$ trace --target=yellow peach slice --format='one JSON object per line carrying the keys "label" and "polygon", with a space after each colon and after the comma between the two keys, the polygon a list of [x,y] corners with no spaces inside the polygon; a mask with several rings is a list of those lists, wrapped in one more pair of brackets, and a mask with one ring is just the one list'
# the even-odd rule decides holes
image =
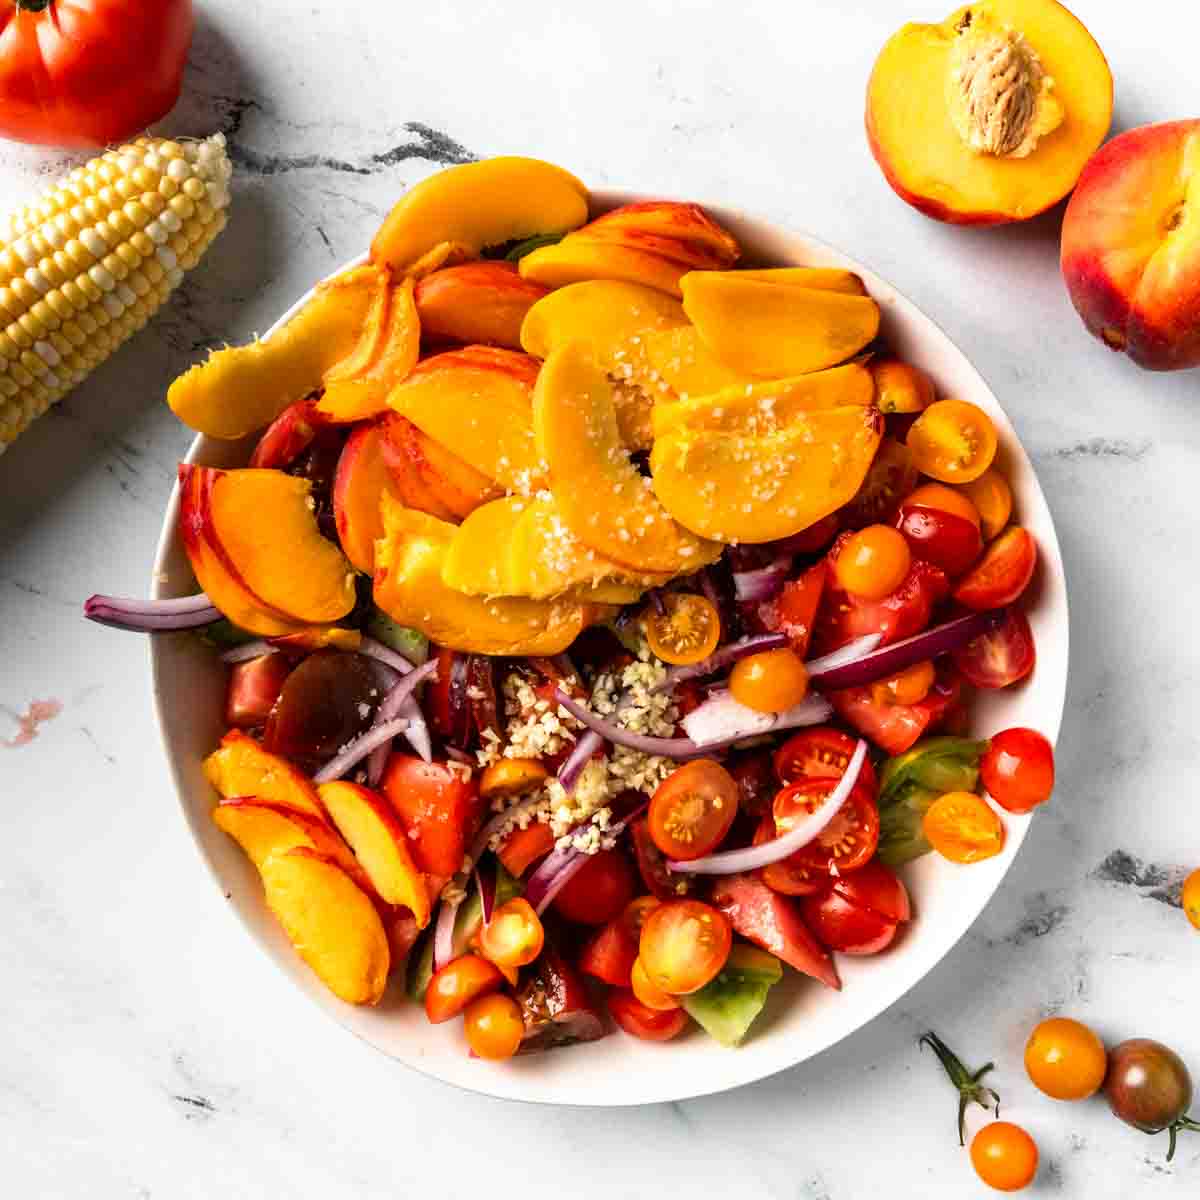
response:
{"label": "yellow peach slice", "polygon": [[535,282],[521,278],[515,264],[499,261],[481,261],[450,267],[431,274],[416,284],[415,301],[423,335],[427,340],[490,344],[515,349],[521,349],[521,329],[528,312],[547,295],[546,289]]}
{"label": "yellow peach slice", "polygon": [[450,241],[443,241],[434,246],[405,268],[404,273],[406,277],[418,281],[443,268],[455,266],[472,261],[477,257],[476,252],[464,244]]}
{"label": "yellow peach slice", "polygon": [[519,266],[522,276],[548,287],[556,288],[587,280],[620,280],[644,285],[677,297],[681,295],[680,280],[688,269],[685,265],[658,255],[616,243],[597,241],[572,235],[553,245],[542,247],[522,257]]}
{"label": "yellow peach slice", "polygon": [[442,578],[446,586],[469,595],[484,596],[504,596],[525,594],[518,586],[509,567],[509,547],[520,516],[530,502],[523,497],[505,497],[494,500],[479,507],[467,517],[454,533],[447,550],[442,570]]}
{"label": "yellow peach slice", "polygon": [[390,952],[388,938],[374,903],[339,866],[307,847],[297,847],[285,853],[269,856],[260,866],[267,905],[280,922],[298,953],[332,992],[347,1003],[374,1005],[382,998],[390,968]]}
{"label": "yellow peach slice", "polygon": [[392,474],[383,455],[383,432],[379,425],[364,425],[351,433],[340,455],[331,492],[335,520],[341,547],[356,570],[370,574],[374,566],[374,543],[383,533],[379,499],[383,492],[392,490]]}
{"label": "yellow peach slice", "polygon": [[852,271],[834,268],[795,267],[738,270],[738,278],[770,283],[781,283],[854,295],[864,296],[868,294],[861,278]]}
{"label": "yellow peach slice", "polygon": [[458,243],[476,256],[486,247],[537,235],[562,233],[582,225],[587,218],[587,190],[577,178],[561,168],[539,160],[515,156],[494,158],[456,166],[438,173],[411,188],[393,208],[375,236],[371,248],[371,260],[402,271],[443,242]]}
{"label": "yellow peach slice", "polygon": [[805,373],[829,367],[846,360],[877,336],[880,310],[871,298],[819,289],[738,278],[739,272],[690,272],[682,281],[684,308],[705,343],[729,368],[752,375],[772,377]]}
{"label": "yellow peach slice", "polygon": [[355,268],[317,286],[313,297],[290,321],[266,340],[213,352],[205,362],[191,368],[171,384],[166,401],[178,418],[197,431],[220,439],[237,439],[272,422],[289,404],[317,389],[328,371],[357,350],[370,310],[386,292],[389,277],[386,269],[371,265]]}
{"label": "yellow peach slice", "polygon": [[655,440],[651,460],[655,494],[679,523],[702,537],[749,542],[765,542],[791,536],[833,512],[853,498],[862,483],[880,441],[884,419],[873,407],[847,406],[800,413],[780,432],[759,436],[678,428]]}
{"label": "yellow peach slice", "polygon": [[549,466],[553,496],[562,521],[581,542],[607,558],[638,572],[673,573],[694,571],[719,557],[721,546],[698,539],[679,526],[653,494],[646,479],[637,471],[620,439],[611,384],[584,347],[569,344],[554,351],[546,361],[539,376],[534,399],[534,426],[539,450]]}
{"label": "yellow peach slice", "polygon": [[285,759],[263,750],[255,740],[240,731],[232,730],[223,737],[219,747],[204,760],[203,769],[206,777],[223,798],[255,797],[261,802],[280,806],[325,821],[326,817],[318,798],[316,788],[306,776]]}

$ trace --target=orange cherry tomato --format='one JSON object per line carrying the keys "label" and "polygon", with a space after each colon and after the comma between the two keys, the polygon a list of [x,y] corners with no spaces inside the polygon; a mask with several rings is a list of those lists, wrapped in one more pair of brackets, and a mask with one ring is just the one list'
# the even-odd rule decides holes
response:
{"label": "orange cherry tomato", "polygon": [[1033,1181],[1038,1169],[1038,1150],[1035,1142],[1023,1128],[1008,1122],[996,1121],[982,1128],[974,1137],[970,1150],[972,1164],[979,1178],[987,1185],[997,1190],[1010,1192],[1022,1190]]}
{"label": "orange cherry tomato", "polygon": [[[828,886],[828,873],[801,860],[801,851],[766,865],[758,870],[758,876],[771,890],[785,895],[800,896],[811,895],[822,891]],[[774,840],[778,835],[773,814],[767,813],[762,819],[754,835],[752,845],[758,846]]]}
{"label": "orange cherry tomato", "polygon": [[971,500],[978,513],[984,539],[990,540],[998,535],[1007,525],[1012,514],[1013,500],[1011,489],[1005,477],[996,467],[992,466],[975,480],[957,485],[958,489]]}
{"label": "orange cherry tomato", "polygon": [[998,815],[982,798],[971,792],[960,791],[945,794],[935,801],[923,817],[923,831],[926,838],[938,853],[953,862],[966,864],[980,861],[998,854],[1003,850],[1006,839],[1005,829]]}
{"label": "orange cherry tomato", "polygon": [[524,1037],[524,1024],[520,1007],[512,998],[501,994],[492,994],[476,1000],[466,1008],[464,1016],[465,1033],[470,1048],[479,1058],[491,1060],[504,1060],[516,1054]]}
{"label": "orange cherry tomato", "polygon": [[[828,874],[852,871],[868,862],[878,846],[880,827],[878,808],[863,783],[856,783],[846,801],[818,837],[795,853],[797,862]],[[792,785],[778,793],[773,804],[773,813],[777,834],[784,835],[823,805],[837,782],[829,779],[808,779]]]}
{"label": "orange cherry tomato", "polygon": [[633,993],[642,1004],[655,1011],[671,1011],[680,1007],[679,1001],[661,989],[651,980],[640,957],[635,960],[631,973],[631,985]]}
{"label": "orange cherry tomato", "polygon": [[927,696],[935,681],[936,673],[932,661],[925,660],[910,667],[896,675],[870,685],[872,699],[879,705],[899,705],[910,706],[918,703]]}
{"label": "orange cherry tomato", "polygon": [[724,840],[737,814],[739,793],[737,784],[726,769],[712,760],[698,759],[680,766],[657,788],[649,806],[648,817],[650,835],[658,849],[670,859],[698,859],[709,853]]}
{"label": "orange cherry tomato", "polygon": [[631,991],[619,988],[609,994],[607,1002],[610,1014],[623,1031],[642,1040],[658,1042],[670,1040],[684,1030],[688,1024],[688,1014],[681,1008],[667,1012],[653,1010],[641,1003]]}
{"label": "orange cherry tomato", "polygon": [[938,483],[927,483],[918,487],[903,500],[903,507],[921,507],[933,509],[960,517],[971,522],[978,530],[981,525],[981,517],[970,497],[962,490]]}
{"label": "orange cherry tomato", "polygon": [[459,1015],[474,1000],[500,988],[505,980],[494,964],[476,955],[468,954],[455,959],[441,967],[431,978],[425,994],[425,1008],[430,1023],[442,1023]]}
{"label": "orange cherry tomato", "polygon": [[1083,1100],[1095,1094],[1103,1083],[1108,1066],[1107,1053],[1103,1043],[1091,1028],[1070,1018],[1053,1018],[1041,1022],[1034,1028],[1026,1045],[1024,1055],[1025,1066],[1030,1079],[1042,1092],[1055,1099],[1067,1101]]}
{"label": "orange cherry tomato", "polygon": [[888,526],[878,524],[869,526],[850,536],[842,547],[835,563],[835,575],[840,586],[853,596],[870,601],[880,600],[894,592],[908,575],[912,559],[908,543],[900,532]]}
{"label": "orange cherry tomato", "polygon": [[807,671],[800,657],[789,648],[785,647],[747,656],[739,661],[732,670],[729,684],[731,695],[741,703],[758,711],[773,713],[783,712],[801,702],[807,693],[808,687]]}
{"label": "orange cherry tomato", "polygon": [[540,955],[544,942],[544,931],[540,920],[534,910],[525,899],[516,896],[493,912],[491,921],[484,925],[480,934],[480,950],[487,959],[501,968],[519,968],[532,962]]}
{"label": "orange cherry tomato", "polygon": [[663,597],[663,605],[661,613],[652,606],[647,609],[643,616],[646,635],[652,653],[661,660],[673,665],[690,665],[701,661],[713,653],[720,639],[721,628],[719,615],[714,605],[705,597],[690,593],[671,593]]}
{"label": "orange cherry tomato", "polygon": [[909,431],[906,441],[916,468],[924,474],[943,483],[962,483],[977,479],[991,466],[997,447],[997,435],[992,421],[983,410],[966,401],[947,399],[933,402],[917,419]]}
{"label": "orange cherry tomato", "polygon": [[732,945],[732,932],[728,917],[711,906],[699,901],[687,899],[665,902],[648,914],[643,926],[639,949],[639,957],[651,982],[670,995],[684,995],[697,991],[713,979],[725,964]]}
{"label": "orange cherry tomato", "polygon": [[482,799],[489,800],[499,797],[509,797],[521,794],[537,787],[548,778],[548,771],[539,760],[528,758],[501,758],[484,769],[479,778],[479,794]]}
{"label": "orange cherry tomato", "polygon": [[877,522],[889,522],[894,515],[902,499],[916,486],[919,476],[908,447],[902,442],[890,437],[883,437],[871,466],[857,494],[842,511],[842,521],[847,528],[861,528]]}
{"label": "orange cherry tomato", "polygon": [[1048,800],[1053,791],[1055,774],[1053,749],[1047,738],[1033,729],[1012,728],[993,735],[980,763],[980,775],[984,787],[993,800],[1008,812],[1025,813]]}
{"label": "orange cherry tomato", "polygon": [[1037,543],[1028,531],[1019,526],[1013,526],[990,543],[982,558],[958,585],[954,593],[954,598],[968,607],[979,611],[1002,607],[1012,603],[1024,592],[1034,574],[1037,558]]}
{"label": "orange cherry tomato", "polygon": [[876,387],[875,405],[882,413],[919,413],[935,400],[935,392],[932,382],[925,372],[908,363],[892,358],[883,358],[872,361],[870,368]]}
{"label": "orange cherry tomato", "polygon": [[1189,921],[1195,928],[1200,929],[1200,868],[1188,875],[1183,884],[1181,895],[1182,908]]}

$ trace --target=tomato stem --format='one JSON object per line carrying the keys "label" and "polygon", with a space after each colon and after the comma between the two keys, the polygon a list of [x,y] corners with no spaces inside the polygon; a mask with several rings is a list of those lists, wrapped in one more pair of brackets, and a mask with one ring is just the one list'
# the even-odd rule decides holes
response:
{"label": "tomato stem", "polygon": [[994,1068],[994,1062],[989,1062],[973,1073],[969,1072],[962,1062],[936,1034],[931,1031],[919,1038],[919,1044],[927,1044],[935,1053],[951,1081],[959,1092],[958,1119],[958,1130],[960,1146],[965,1146],[965,1119],[968,1105],[973,1102],[986,1109],[994,1107],[995,1115],[999,1117],[1001,1099],[995,1090],[981,1083],[982,1077]]}
{"label": "tomato stem", "polygon": [[1184,1115],[1175,1120],[1169,1127],[1169,1146],[1166,1161],[1171,1162],[1176,1151],[1177,1135],[1180,1130],[1200,1132],[1200,1123],[1193,1119],[1188,1115]]}

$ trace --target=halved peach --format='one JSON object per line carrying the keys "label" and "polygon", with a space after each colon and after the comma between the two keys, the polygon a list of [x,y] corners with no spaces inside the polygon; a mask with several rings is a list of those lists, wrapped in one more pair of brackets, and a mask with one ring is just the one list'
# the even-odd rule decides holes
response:
{"label": "halved peach", "polygon": [[621,243],[636,249],[646,250],[697,268],[729,269],[741,254],[736,239],[696,204],[666,201],[650,201],[625,205],[596,218],[577,232],[577,236]]}
{"label": "halved peach", "polygon": [[534,395],[534,423],[539,451],[549,465],[552,493],[562,521],[577,539],[607,558],[637,572],[671,573],[694,571],[719,557],[721,546],[698,539],[679,526],[653,494],[620,440],[611,384],[584,347],[569,343],[553,352],[543,366]]}
{"label": "halved peach", "polygon": [[423,335],[426,339],[471,343],[491,344],[521,350],[521,328],[527,312],[548,293],[542,285],[521,277],[515,264],[502,261],[481,261],[447,268],[430,274],[417,284],[414,297]]}
{"label": "halved peach", "polygon": [[429,923],[431,904],[424,877],[415,865],[409,852],[407,835],[388,801],[378,792],[353,782],[337,781],[320,784],[318,790],[320,799],[334,825],[349,844],[375,890],[387,904],[406,906],[412,913],[420,929]]}
{"label": "halved peach", "polygon": [[499,157],[444,169],[411,188],[393,208],[371,242],[371,259],[402,271],[442,242],[458,243],[476,256],[486,247],[543,234],[562,233],[582,225],[587,217],[587,190],[575,176],[549,163],[525,157]]}
{"label": "halved peach", "polygon": [[679,281],[688,268],[683,264],[661,256],[614,242],[597,241],[572,235],[555,244],[535,250],[521,258],[519,268],[522,276],[551,288],[556,288],[583,281],[604,279],[625,281],[644,285],[674,296],[681,295]]}
{"label": "halved peach", "polygon": [[218,748],[204,760],[203,770],[209,781],[223,798],[255,797],[259,803],[267,803],[304,814],[324,822],[327,817],[319,801],[316,789],[308,777],[286,760],[263,750],[255,740],[240,731],[232,730],[223,737]]}
{"label": "halved peach", "polygon": [[806,373],[835,365],[849,358],[875,337],[879,326],[879,307],[868,297],[820,289],[742,279],[739,272],[690,272],[682,281],[685,311],[708,346],[731,369],[757,376],[776,377]]}
{"label": "halved peach", "polygon": [[1073,188],[1085,164],[1105,138],[1112,115],[1114,84],[1105,56],[1082,23],[1057,0],[979,0],[958,9],[940,25],[907,24],[888,41],[876,61],[867,91],[866,126],[871,150],[896,194],[930,217],[953,223],[990,225],[1027,219],[1053,206]]}
{"label": "halved peach", "polygon": [[260,864],[267,905],[281,923],[300,956],[335,995],[349,1003],[374,1005],[382,998],[390,967],[390,948],[384,926],[374,903],[338,865],[308,847],[299,847],[269,857]]}
{"label": "halved peach", "polygon": [[782,267],[778,268],[744,269],[738,272],[738,278],[770,283],[779,283],[862,296],[869,294],[862,280],[855,272],[836,268],[798,267]]}
{"label": "halved peach", "polygon": [[171,383],[166,401],[177,416],[191,428],[219,439],[237,439],[270,423],[290,404],[319,388],[327,372],[357,349],[368,314],[389,286],[388,272],[380,266],[359,266],[317,286],[312,298],[286,325],[264,341],[214,351],[205,362],[193,367]]}
{"label": "halved peach", "polygon": [[350,433],[339,458],[331,494],[335,521],[341,546],[348,559],[357,570],[370,574],[374,568],[374,542],[383,532],[379,498],[385,490],[392,490],[392,475],[384,458],[382,447],[383,433],[379,424],[362,425]]}

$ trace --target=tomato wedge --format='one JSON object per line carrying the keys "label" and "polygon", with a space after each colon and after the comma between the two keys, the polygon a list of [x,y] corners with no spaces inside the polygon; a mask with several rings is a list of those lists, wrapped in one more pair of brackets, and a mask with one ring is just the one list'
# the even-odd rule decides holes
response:
{"label": "tomato wedge", "polygon": [[699,759],[680,766],[656,790],[650,804],[648,815],[650,835],[658,849],[669,859],[689,860],[706,856],[724,840],[737,814],[739,793],[737,783],[724,768],[713,760]]}
{"label": "tomato wedge", "polygon": [[1037,563],[1037,547],[1033,536],[1021,526],[1012,526],[991,543],[982,559],[959,584],[954,593],[954,599],[970,608],[980,611],[1009,605],[1018,599],[1031,581]]}
{"label": "tomato wedge", "polygon": [[477,786],[473,778],[465,779],[443,762],[426,763],[416,756],[393,753],[388,760],[381,786],[409,836],[409,848],[418,867],[429,874],[450,877],[462,867],[467,840],[474,835],[480,814]]}
{"label": "tomato wedge", "polygon": [[833,950],[852,955],[872,955],[892,944],[899,924],[872,910],[855,904],[837,891],[830,890],[820,895],[806,898],[802,903],[804,919],[822,944]]}
{"label": "tomato wedge", "polygon": [[807,655],[829,572],[826,562],[822,560],[808,569],[796,579],[788,581],[774,598],[757,605],[750,622],[753,627],[752,632],[782,632],[788,637],[791,649],[802,658]]}
{"label": "tomato wedge", "polygon": [[1031,628],[1025,615],[1020,609],[1010,608],[1002,624],[992,631],[977,638],[953,653],[954,664],[968,682],[982,689],[1000,689],[1019,681],[1033,671],[1036,661],[1036,651]]}
{"label": "tomato wedge", "polygon": [[[820,835],[795,853],[799,863],[830,874],[852,871],[868,862],[877,848],[879,837],[879,813],[873,798],[864,786],[856,784],[847,799]],[[823,805],[836,785],[831,779],[808,779],[789,786],[775,797],[773,812],[777,833],[784,834]]]}
{"label": "tomato wedge", "polygon": [[897,875],[876,858],[863,867],[849,874],[835,878],[830,885],[831,889],[848,901],[893,922],[904,922],[911,919],[911,905],[907,889]]}
{"label": "tomato wedge", "polygon": [[[830,726],[819,726],[804,730],[792,736],[777,749],[774,756],[774,771],[779,782],[785,786],[807,779],[837,779],[843,775],[856,746],[856,740],[842,731]],[[869,788],[872,795],[877,794],[878,788],[876,773],[871,759],[867,756],[862,766],[858,783]]]}
{"label": "tomato wedge", "polygon": [[955,713],[961,691],[961,683],[954,673],[942,668],[926,698],[913,705],[879,703],[870,686],[830,692],[828,698],[840,717],[847,723],[890,755],[900,754],[909,749],[924,735],[947,723]]}
{"label": "tomato wedge", "polygon": [[686,1028],[689,1019],[687,1014],[681,1007],[671,1011],[656,1011],[641,1003],[631,991],[618,990],[611,993],[608,998],[608,1009],[614,1021],[624,1032],[644,1040],[656,1042],[666,1041],[676,1036]]}
{"label": "tomato wedge", "polygon": [[584,925],[603,925],[620,913],[633,897],[636,891],[633,870],[625,854],[617,849],[599,850],[567,883],[554,899],[553,904],[558,913],[568,920]]}

